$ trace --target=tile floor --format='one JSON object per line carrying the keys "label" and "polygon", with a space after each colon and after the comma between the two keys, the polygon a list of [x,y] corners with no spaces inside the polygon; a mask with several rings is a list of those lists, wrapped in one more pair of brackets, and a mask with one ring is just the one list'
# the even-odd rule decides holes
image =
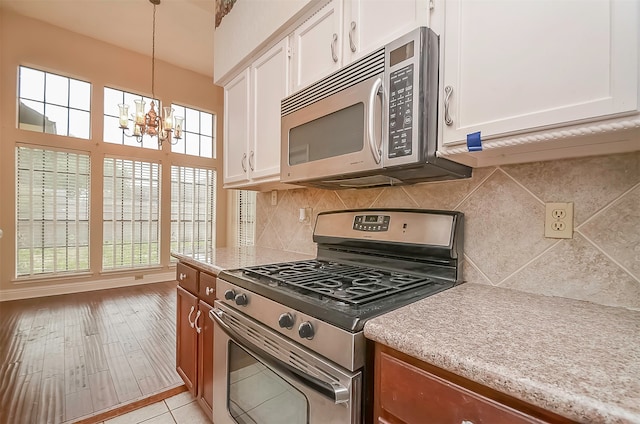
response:
{"label": "tile floor", "polygon": [[201,409],[196,400],[189,392],[184,392],[177,395],[128,413],[105,421],[101,424],[206,424],[210,424],[211,422]]}

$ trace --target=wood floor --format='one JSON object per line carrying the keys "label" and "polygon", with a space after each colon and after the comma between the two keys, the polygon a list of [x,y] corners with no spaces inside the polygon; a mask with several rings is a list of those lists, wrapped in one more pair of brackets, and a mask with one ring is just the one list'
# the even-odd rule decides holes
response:
{"label": "wood floor", "polygon": [[175,369],[176,283],[170,282],[131,287],[0,303],[0,423],[54,423],[73,422],[80,418],[183,384]]}

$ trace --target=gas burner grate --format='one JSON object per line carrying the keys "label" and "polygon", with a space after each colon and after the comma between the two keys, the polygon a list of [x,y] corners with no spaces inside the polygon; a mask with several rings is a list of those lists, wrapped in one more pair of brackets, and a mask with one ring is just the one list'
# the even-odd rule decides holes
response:
{"label": "gas burner grate", "polygon": [[251,267],[241,269],[244,275],[261,281],[265,281],[269,284],[291,289],[301,294],[326,300],[331,300],[356,306],[365,304],[382,298],[426,285],[436,283],[429,278],[418,276],[327,261],[310,260]]}

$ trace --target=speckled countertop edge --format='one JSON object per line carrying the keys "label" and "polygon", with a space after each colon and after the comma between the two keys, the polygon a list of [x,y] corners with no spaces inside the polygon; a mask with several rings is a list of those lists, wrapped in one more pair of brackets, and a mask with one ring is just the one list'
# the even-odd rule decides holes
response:
{"label": "speckled countertop edge", "polygon": [[588,423],[640,423],[640,311],[609,307],[570,299],[543,296],[484,285],[467,283],[367,321],[364,329],[366,337],[431,364],[576,421]]}
{"label": "speckled countertop edge", "polygon": [[171,255],[180,261],[197,267],[213,274],[217,276],[222,270],[282,262],[313,259],[314,256],[298,253],[266,248],[251,246],[239,247],[219,248],[207,255],[187,255],[171,251]]}

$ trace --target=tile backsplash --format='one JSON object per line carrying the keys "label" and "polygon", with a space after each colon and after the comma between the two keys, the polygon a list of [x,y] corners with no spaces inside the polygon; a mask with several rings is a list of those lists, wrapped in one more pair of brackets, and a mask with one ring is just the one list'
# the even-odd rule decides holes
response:
{"label": "tile backsplash", "polygon": [[[580,299],[608,305],[640,309],[640,152],[474,169],[472,179],[427,183],[409,186],[337,191],[306,188],[280,191],[278,204],[272,207],[270,193],[257,193],[256,245],[310,254],[316,254],[316,247],[312,240],[313,223],[317,212],[353,208],[384,208],[391,207],[460,210],[465,213],[465,236],[463,274],[466,281],[508,287],[529,292]],[[574,235],[572,239],[544,239],[544,215],[546,202],[574,202]],[[310,223],[298,223],[298,210],[304,207],[312,207],[314,218]]]}

